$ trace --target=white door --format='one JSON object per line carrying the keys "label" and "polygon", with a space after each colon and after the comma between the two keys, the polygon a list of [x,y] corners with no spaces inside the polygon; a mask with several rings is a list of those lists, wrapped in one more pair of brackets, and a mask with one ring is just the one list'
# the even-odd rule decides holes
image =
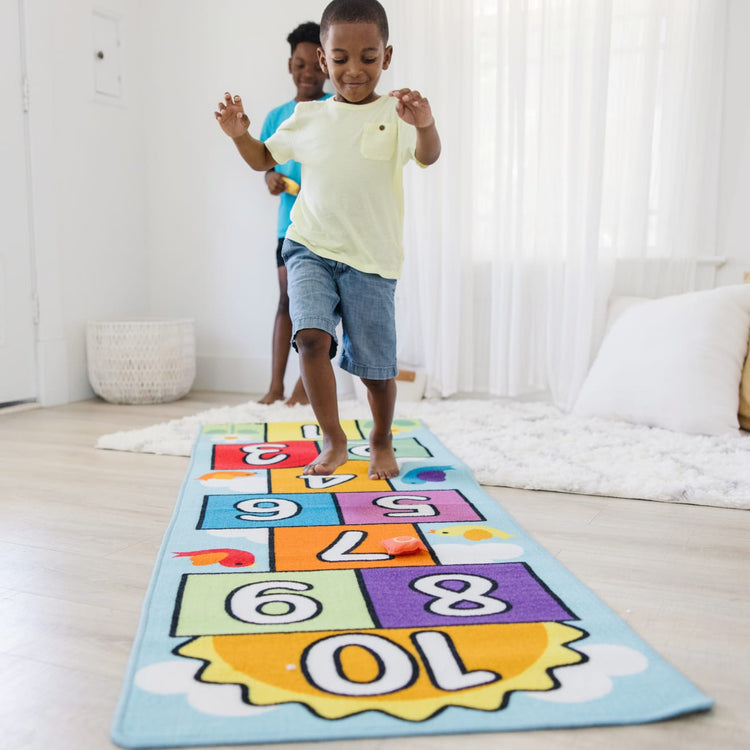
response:
{"label": "white door", "polygon": [[31,400],[37,397],[35,350],[35,333],[28,200],[28,171],[22,74],[19,14],[19,0],[3,0],[0,4],[0,404]]}

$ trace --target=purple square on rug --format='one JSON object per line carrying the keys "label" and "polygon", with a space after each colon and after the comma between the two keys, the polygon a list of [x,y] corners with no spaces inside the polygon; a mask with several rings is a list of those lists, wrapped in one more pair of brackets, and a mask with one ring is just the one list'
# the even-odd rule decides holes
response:
{"label": "purple square on rug", "polygon": [[575,615],[541,583],[526,563],[499,563],[423,568],[366,569],[360,572],[376,618],[382,627],[393,628],[510,623],[565,621],[576,619]]}

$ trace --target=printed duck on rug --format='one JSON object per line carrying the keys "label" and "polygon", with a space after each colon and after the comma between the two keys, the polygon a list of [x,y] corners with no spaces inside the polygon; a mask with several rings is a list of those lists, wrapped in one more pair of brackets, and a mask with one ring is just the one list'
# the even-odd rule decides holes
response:
{"label": "printed duck on rug", "polygon": [[710,708],[713,702],[657,654],[591,592],[534,541],[478,485],[471,474],[418,420],[399,419],[394,425],[394,443],[401,473],[390,481],[367,478],[369,421],[346,420],[350,460],[331,476],[304,476],[301,470],[319,451],[320,432],[315,422],[208,425],[201,431],[149,588],[112,730],[114,742],[131,748],[399,736],[639,723]]}

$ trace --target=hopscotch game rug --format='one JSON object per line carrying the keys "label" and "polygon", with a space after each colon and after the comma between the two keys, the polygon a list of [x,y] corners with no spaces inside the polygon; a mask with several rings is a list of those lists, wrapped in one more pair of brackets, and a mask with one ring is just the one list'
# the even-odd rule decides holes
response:
{"label": "hopscotch game rug", "polygon": [[394,422],[394,444],[401,474],[393,480],[368,479],[368,421],[346,421],[350,459],[332,476],[304,476],[301,469],[318,454],[320,435],[316,423],[267,423],[207,425],[201,431],[153,574],[112,729],[114,742],[128,748],[189,746],[500,731],[649,722],[709,708],[713,702],[656,653],[590,591],[533,540],[478,485],[469,470],[450,453],[421,422],[401,419]]}

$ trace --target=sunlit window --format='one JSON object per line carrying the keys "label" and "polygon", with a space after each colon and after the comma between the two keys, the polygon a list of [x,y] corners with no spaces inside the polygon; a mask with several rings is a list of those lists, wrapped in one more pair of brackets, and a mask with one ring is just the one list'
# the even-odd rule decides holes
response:
{"label": "sunlit window", "polygon": [[[591,137],[600,138],[601,186],[599,245],[601,251],[618,258],[654,256],[671,253],[673,216],[668,214],[667,199],[674,196],[675,186],[662,180],[665,170],[673,181],[680,172],[678,161],[692,156],[679,150],[685,142],[673,137],[684,124],[684,115],[693,17],[688,3],[656,3],[651,0],[615,0],[605,25],[578,11],[588,4],[557,0],[530,0],[526,3],[474,0],[476,93],[475,152],[477,244],[491,256],[498,232],[498,216],[504,212],[514,215],[514,245],[532,257],[559,256],[555,234],[546,231],[544,224],[555,225],[555,212],[569,214],[565,201],[576,198],[568,182],[581,144],[576,143],[576,124],[591,130]],[[597,67],[587,72],[575,69],[581,65]]]}

